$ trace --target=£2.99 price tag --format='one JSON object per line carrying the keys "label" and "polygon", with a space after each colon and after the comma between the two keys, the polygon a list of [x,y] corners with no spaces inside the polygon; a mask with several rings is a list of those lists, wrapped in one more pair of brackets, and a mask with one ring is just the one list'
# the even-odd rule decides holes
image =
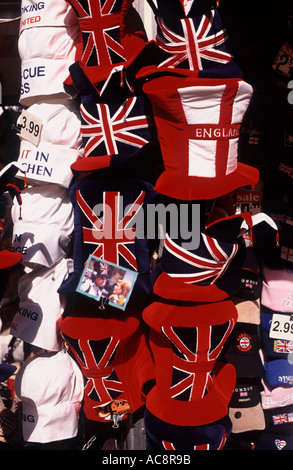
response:
{"label": "\u00a32.99 price tag", "polygon": [[275,314],[275,312],[272,316],[272,319],[270,328],[269,337],[275,339],[281,339],[293,341],[293,315],[279,314]]}
{"label": "\u00a32.99 price tag", "polygon": [[41,119],[31,114],[25,110],[22,110],[21,114],[18,119],[17,123],[20,128],[20,132],[19,136],[24,139],[32,143],[33,145],[38,146],[40,140],[43,124]]}

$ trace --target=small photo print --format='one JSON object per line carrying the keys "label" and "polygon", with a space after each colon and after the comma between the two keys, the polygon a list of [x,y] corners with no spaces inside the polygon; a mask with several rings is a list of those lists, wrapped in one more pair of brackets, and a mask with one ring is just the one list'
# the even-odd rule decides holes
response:
{"label": "small photo print", "polygon": [[102,301],[114,307],[125,310],[137,277],[137,273],[115,264],[107,262],[104,260],[91,255],[87,261],[79,283],[77,288],[77,292],[90,297],[98,301]]}

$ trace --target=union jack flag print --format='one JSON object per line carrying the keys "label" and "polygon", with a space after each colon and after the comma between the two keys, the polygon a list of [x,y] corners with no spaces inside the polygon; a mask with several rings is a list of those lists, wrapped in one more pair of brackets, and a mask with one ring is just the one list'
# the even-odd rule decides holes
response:
{"label": "union jack flag print", "polygon": [[232,60],[232,56],[227,50],[225,44],[227,40],[227,34],[221,23],[218,11],[212,9],[211,11],[199,17],[191,18],[184,18],[178,21],[176,32],[167,26],[163,18],[157,17],[158,31],[156,41],[158,45],[168,56],[165,61],[161,62],[160,66],[188,68],[193,71],[197,71],[202,70],[207,67],[219,64],[226,64]]}
{"label": "union jack flag print", "polygon": [[[172,272],[166,269],[169,275],[173,277],[179,277],[187,284],[206,282],[213,284],[224,274],[238,250],[237,244],[232,244],[228,247],[220,244],[217,240],[201,232],[201,242],[197,252],[199,253],[188,251],[173,241],[167,234],[164,242],[164,246],[166,257],[171,255],[173,259],[173,267]],[[167,265],[167,260],[163,260],[165,269]]]}
{"label": "union jack flag print", "polygon": [[293,349],[293,343],[292,341],[282,340],[276,340],[276,344],[275,342],[276,348],[276,352],[279,353],[292,353]]}
{"label": "union jack flag print", "polygon": [[[77,360],[86,379],[85,390],[85,395],[97,402],[106,403],[118,397],[123,391],[121,382],[116,373],[114,368],[111,369],[109,374],[109,368],[119,345],[119,341],[111,337],[99,340],[81,339],[74,339],[63,333],[63,337],[70,346]],[[105,373],[103,376],[103,369],[105,369]]]}
{"label": "union jack flag print", "polygon": [[82,54],[79,59],[82,66],[88,67],[102,65],[110,65],[126,61],[124,48],[121,44],[120,29],[121,11],[123,0],[69,0],[77,15],[79,21],[82,38]]}
{"label": "union jack flag print", "polygon": [[283,414],[274,415],[272,416],[273,420],[273,424],[275,425],[279,425],[283,424],[288,423],[288,417],[287,413],[281,413]]}
{"label": "union jack flag print", "polygon": [[84,157],[109,155],[127,153],[133,153],[148,143],[150,139],[149,124],[149,119],[144,113],[140,97],[133,96],[120,105],[117,110],[107,104],[103,103],[81,104],[80,109],[82,122],[81,127],[81,133],[84,144]]}
{"label": "union jack flag print", "polygon": [[[81,190],[76,190],[76,201],[81,211],[87,220],[90,226],[83,226],[82,230],[83,234],[83,244],[92,246],[92,255],[114,264],[123,265],[131,269],[137,270],[137,263],[134,246],[136,235],[136,227],[127,227],[132,223],[134,218],[142,207],[145,197],[145,191],[140,191],[136,198],[127,209],[123,216],[120,215],[121,207],[121,200],[123,197],[119,191],[103,191],[103,201],[100,205],[100,209],[104,216],[96,215],[93,209],[93,205],[89,205],[86,201]],[[97,209],[99,205],[95,202],[94,206]]]}
{"label": "union jack flag print", "polygon": [[162,448],[166,450],[201,450],[199,451],[208,450],[222,450],[226,442],[227,438],[226,432],[216,445],[211,444],[207,443],[208,444],[201,444],[195,445],[191,447],[185,445],[181,446],[176,443],[169,442],[165,440],[162,440]]}
{"label": "union jack flag print", "polygon": [[[213,383],[212,371],[216,360],[220,353],[234,325],[234,321],[230,320],[221,325],[202,325],[195,327],[182,327],[162,326],[161,330],[163,334],[170,342],[174,355],[172,361],[172,377],[170,387],[171,397],[183,401],[191,401],[203,398],[210,389]],[[198,366],[204,363],[206,367],[204,372],[199,372]]]}

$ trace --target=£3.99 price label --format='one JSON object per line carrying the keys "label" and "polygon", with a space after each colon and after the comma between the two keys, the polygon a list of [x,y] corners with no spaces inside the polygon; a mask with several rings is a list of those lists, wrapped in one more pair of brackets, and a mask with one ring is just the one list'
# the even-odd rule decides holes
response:
{"label": "\u00a33.99 price label", "polygon": [[275,314],[275,312],[272,316],[272,319],[270,328],[269,337],[275,339],[281,339],[293,341],[293,315],[279,314]]}
{"label": "\u00a33.99 price label", "polygon": [[23,109],[18,119],[17,123],[20,128],[20,132],[19,136],[24,139],[32,143],[33,145],[38,146],[40,140],[43,124],[41,119],[24,110]]}

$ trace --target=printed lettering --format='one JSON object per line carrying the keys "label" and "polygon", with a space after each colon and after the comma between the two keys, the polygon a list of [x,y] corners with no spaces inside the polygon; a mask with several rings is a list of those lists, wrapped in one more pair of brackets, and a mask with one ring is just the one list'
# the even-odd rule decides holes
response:
{"label": "printed lettering", "polygon": [[29,415],[23,414],[23,421],[25,422],[34,423],[35,421],[35,419],[33,415]]}
{"label": "printed lettering", "polygon": [[18,314],[22,316],[23,317],[29,318],[34,321],[37,321],[38,317],[38,313],[25,308],[26,307],[19,307],[18,312]]}
{"label": "printed lettering", "polygon": [[22,6],[21,11],[21,13],[22,15],[30,12],[41,10],[45,8],[45,2],[39,2],[33,5],[28,5]]}

